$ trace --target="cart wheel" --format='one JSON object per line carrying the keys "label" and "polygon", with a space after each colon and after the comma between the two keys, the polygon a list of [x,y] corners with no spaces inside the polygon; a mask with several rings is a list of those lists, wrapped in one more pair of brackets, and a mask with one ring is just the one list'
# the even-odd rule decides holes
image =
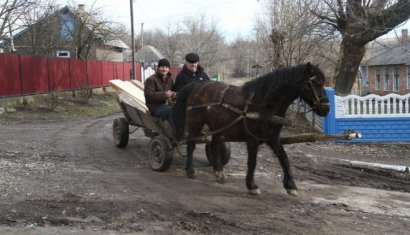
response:
{"label": "cart wheel", "polygon": [[113,137],[115,145],[119,148],[124,148],[127,146],[129,138],[129,126],[128,122],[125,118],[121,117],[122,118],[118,118],[113,121]]}
{"label": "cart wheel", "polygon": [[148,152],[150,165],[152,170],[157,171],[166,171],[170,166],[173,160],[173,156],[171,147],[167,144],[167,140],[163,137],[154,137],[151,141],[149,145],[149,154]]}
{"label": "cart wheel", "polygon": [[[222,165],[223,166],[224,166],[229,162],[231,155],[231,147],[229,142],[224,142],[223,147],[223,152],[221,161]],[[205,146],[206,156],[210,164],[212,165],[212,154],[210,144],[206,144]]]}

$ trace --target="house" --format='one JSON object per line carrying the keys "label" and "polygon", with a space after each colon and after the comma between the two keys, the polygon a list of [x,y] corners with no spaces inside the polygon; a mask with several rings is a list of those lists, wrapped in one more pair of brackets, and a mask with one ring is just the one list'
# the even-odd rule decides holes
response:
{"label": "house", "polygon": [[122,61],[126,60],[124,52],[131,49],[122,40],[118,38],[112,30],[108,28],[106,22],[93,16],[93,14],[85,11],[84,5],[80,4],[77,9],[66,6],[58,10],[51,14],[45,15],[35,22],[13,36],[13,40],[8,40],[3,43],[4,52],[11,51],[14,45],[15,52],[21,54],[25,54],[49,56],[54,56],[66,58],[74,58],[117,61]]}
{"label": "house", "polygon": [[410,93],[410,42],[408,39],[408,30],[403,28],[400,40],[393,45],[384,43],[372,49],[373,55],[360,65],[360,73],[361,81],[360,86],[361,94],[371,94],[384,95],[392,93],[402,94],[401,95]]}
{"label": "house", "polygon": [[143,62],[148,65],[149,64],[155,63],[160,59],[165,58],[158,49],[150,45],[144,45],[135,53],[135,57],[136,61]]}

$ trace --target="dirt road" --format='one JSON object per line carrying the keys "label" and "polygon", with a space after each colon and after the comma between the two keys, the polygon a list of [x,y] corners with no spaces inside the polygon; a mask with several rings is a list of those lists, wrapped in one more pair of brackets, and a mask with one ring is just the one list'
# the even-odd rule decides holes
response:
{"label": "dirt road", "polygon": [[262,191],[261,196],[252,196],[247,193],[244,180],[246,165],[246,151],[242,143],[232,143],[232,157],[226,168],[229,178],[225,184],[217,184],[204,154],[204,147],[199,145],[195,153],[196,179],[188,179],[183,172],[185,158],[175,157],[170,169],[163,173],[151,171],[147,159],[149,139],[138,129],[132,136],[126,149],[118,149],[114,146],[111,135],[112,122],[119,114],[100,118],[58,122],[38,122],[22,124],[0,124],[0,234],[306,234],[410,234],[410,173],[356,168],[346,163],[345,159],[410,166],[410,144],[389,144],[371,145],[363,144],[305,143],[286,146],[299,189],[299,197],[288,196],[281,183],[282,172],[276,159],[265,146],[259,151],[256,181]]}

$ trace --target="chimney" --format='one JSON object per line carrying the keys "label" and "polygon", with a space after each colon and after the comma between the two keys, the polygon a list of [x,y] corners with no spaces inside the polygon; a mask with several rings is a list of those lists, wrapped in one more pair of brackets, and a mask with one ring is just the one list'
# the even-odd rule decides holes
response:
{"label": "chimney", "polygon": [[400,30],[402,31],[401,41],[403,42],[407,42],[408,40],[408,31],[409,30],[405,29]]}
{"label": "chimney", "polygon": [[84,6],[86,5],[82,4],[78,4],[78,10],[80,11],[84,11]]}

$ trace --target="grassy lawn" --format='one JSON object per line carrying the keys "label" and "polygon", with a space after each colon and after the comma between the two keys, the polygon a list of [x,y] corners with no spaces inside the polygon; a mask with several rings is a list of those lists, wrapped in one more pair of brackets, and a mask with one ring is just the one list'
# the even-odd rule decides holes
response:
{"label": "grassy lawn", "polygon": [[117,102],[112,94],[94,94],[86,98],[82,97],[54,98],[46,97],[32,103],[24,105],[22,104],[12,107],[8,107],[4,113],[0,114],[0,123],[4,124],[11,123],[18,123],[34,121],[49,121],[73,119],[90,118],[109,115],[115,113],[122,112]]}

